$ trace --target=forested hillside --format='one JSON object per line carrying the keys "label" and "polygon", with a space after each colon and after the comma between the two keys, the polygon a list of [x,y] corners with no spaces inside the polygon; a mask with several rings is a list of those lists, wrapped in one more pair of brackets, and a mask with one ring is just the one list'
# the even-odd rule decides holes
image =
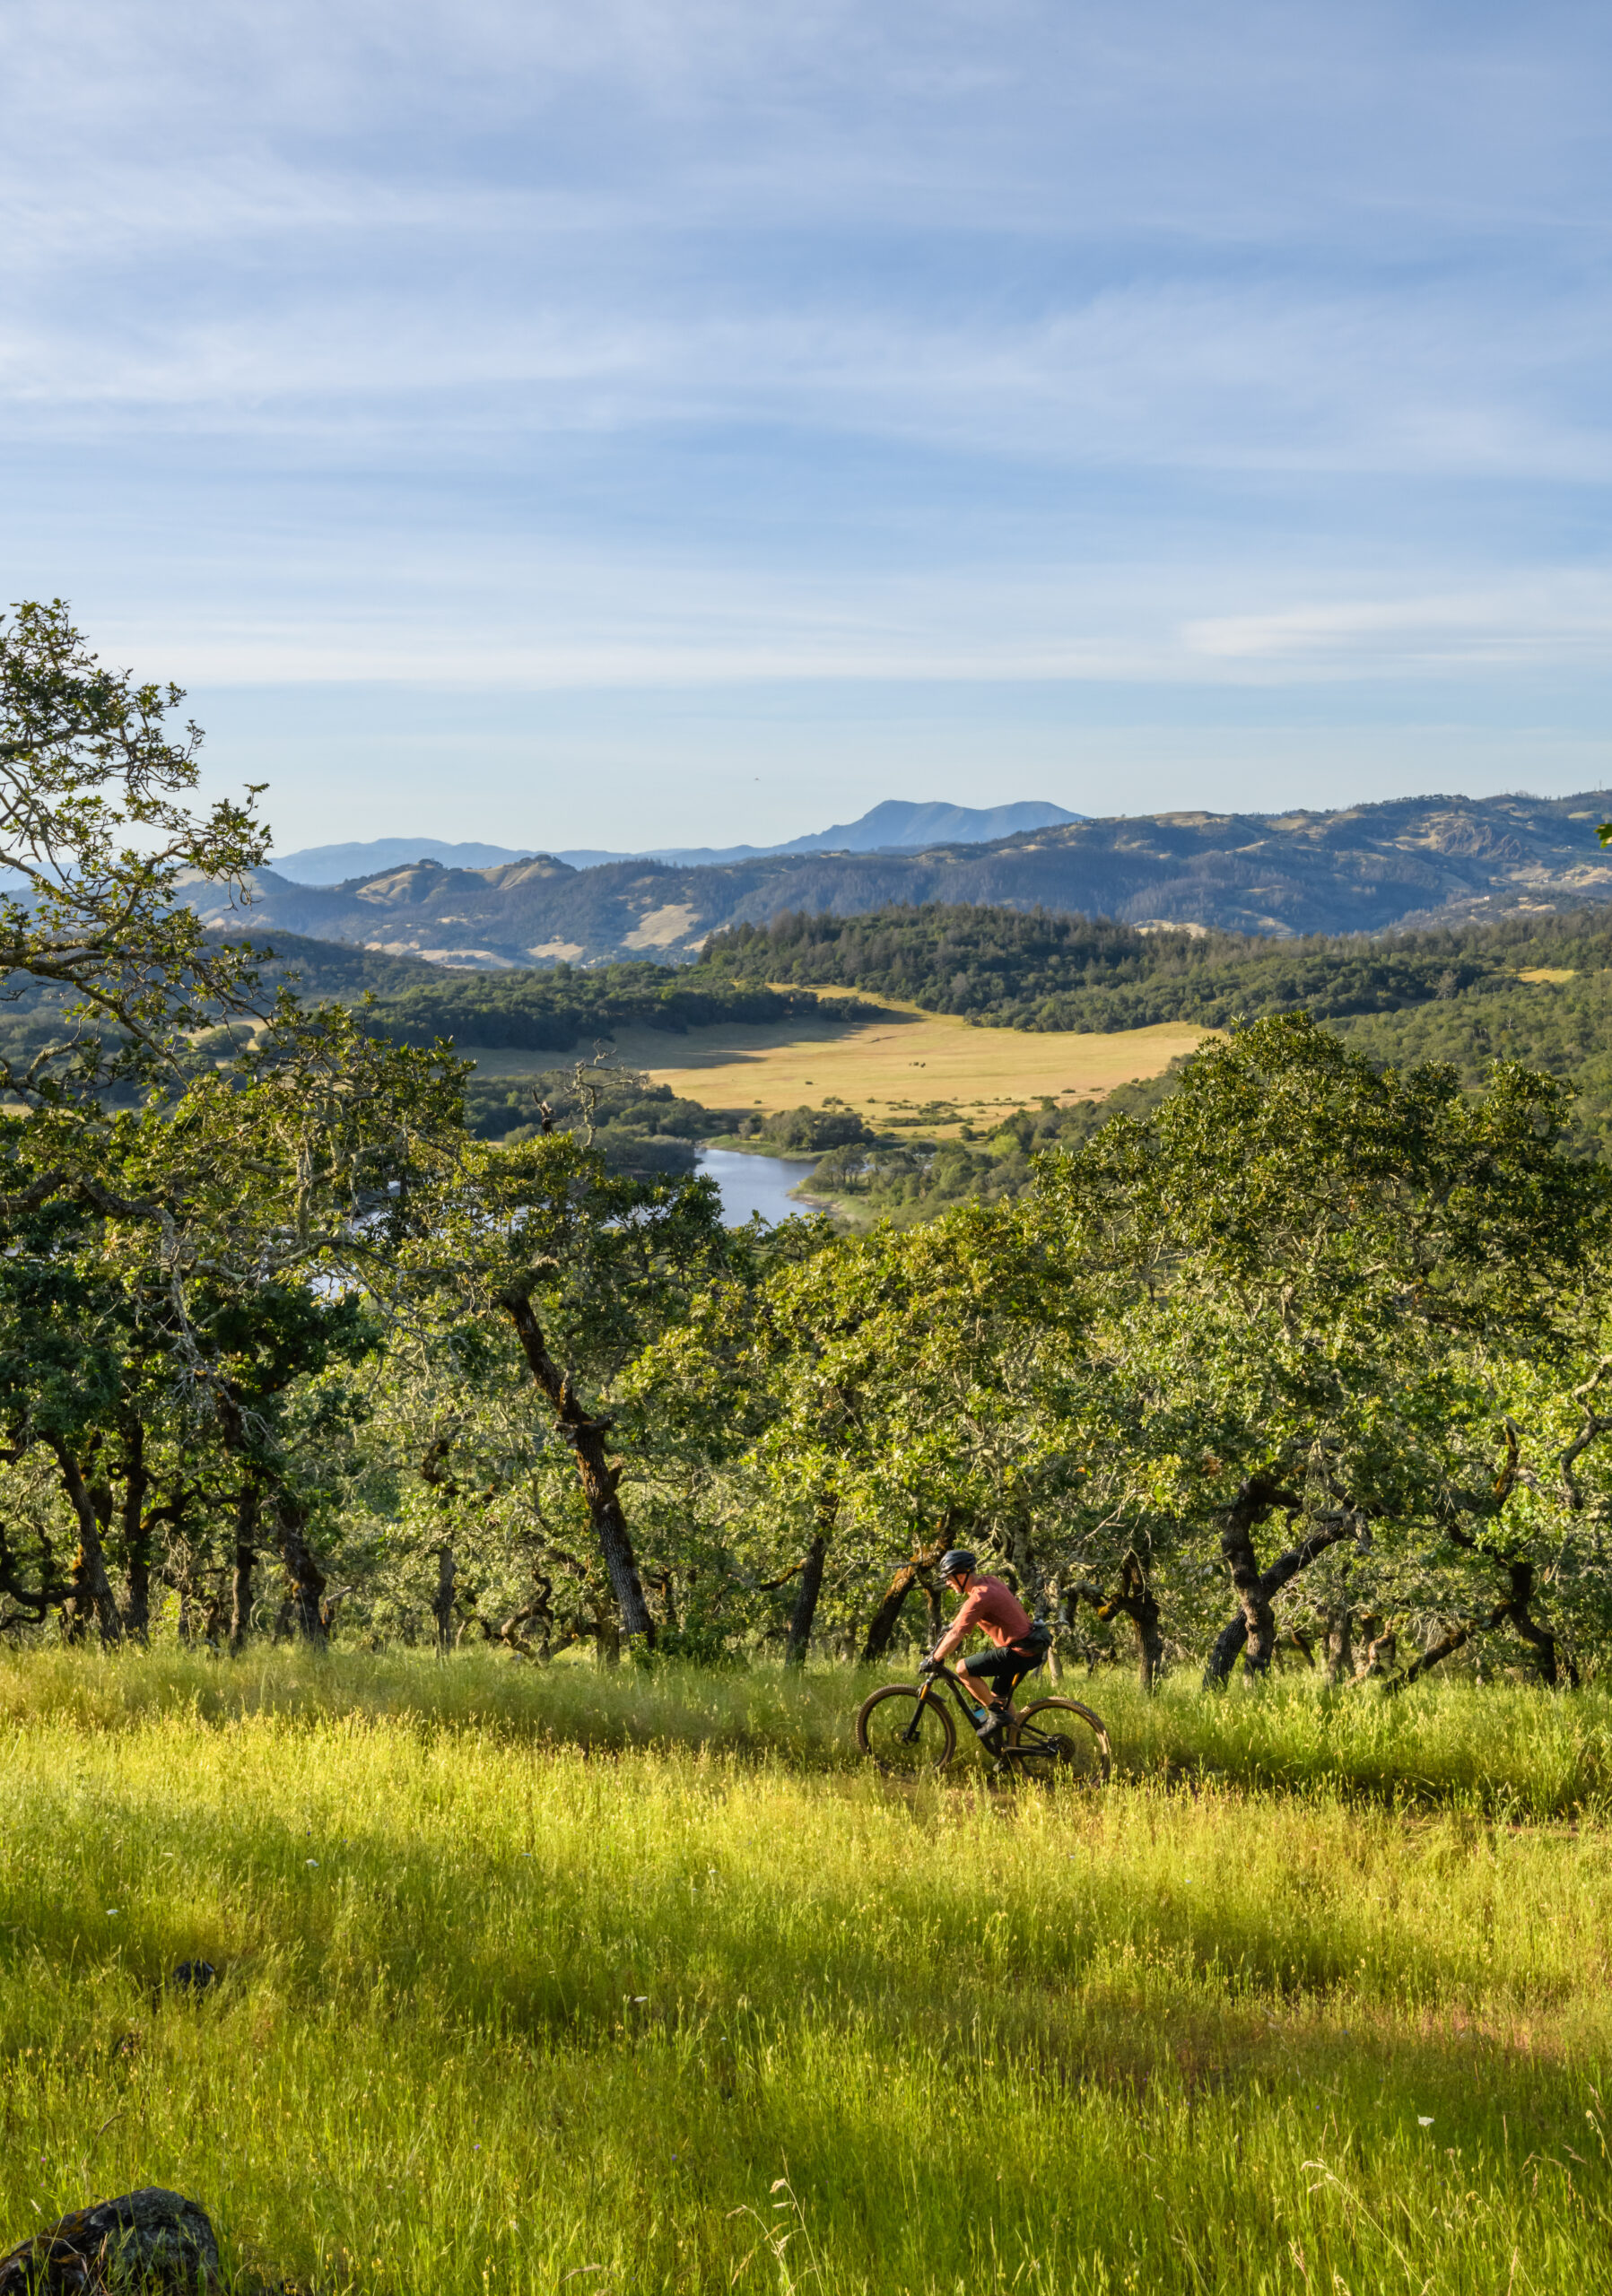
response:
{"label": "forested hillside", "polygon": [[[698,963],[676,968],[645,961],[583,970],[568,965],[478,973],[271,932],[260,938],[275,954],[261,970],[268,984],[290,980],[306,998],[376,999],[376,1018],[397,1041],[562,1050],[621,1026],[648,1026],[675,1033],[723,1022],[774,1022],[806,1013],[860,1017],[886,997],[994,1027],[1102,1032],[1183,1021],[1215,1027],[1299,1008],[1334,1021],[1436,1005],[1464,1013],[1474,996],[1514,993],[1522,972],[1563,970],[1588,976],[1612,966],[1612,909],[1597,906],[1434,932],[1271,942],[1253,935],[1140,930],[1106,920],[965,905],[886,909],[865,918],[787,914],[765,928],[745,926],[712,937]],[[19,1016],[60,998],[49,987],[23,996],[12,1008]],[[863,989],[868,1001],[815,998],[818,987]]]}
{"label": "forested hillside", "polygon": [[1139,930],[1106,920],[971,906],[889,909],[864,918],[788,915],[764,927],[744,926],[711,938],[700,968],[736,978],[845,985],[911,1001],[928,1010],[963,1014],[983,1024],[1046,1031],[1109,1031],[1186,1019],[1210,1026],[1305,1006],[1320,1017],[1399,1009],[1506,977],[1506,963],[1492,931],[1398,936],[1391,940],[1250,941],[1248,935]]}
{"label": "forested hillside", "polygon": [[[240,938],[271,953],[257,966],[266,987],[290,984],[304,1000],[334,999],[355,1007],[373,996],[375,1022],[395,1041],[424,1047],[444,1038],[477,1048],[568,1051],[622,1027],[645,1027],[680,1035],[689,1029],[731,1022],[775,1022],[826,1009],[808,989],[773,988],[731,968],[678,969],[644,960],[579,970],[566,964],[481,973],[452,970],[422,960],[274,932]],[[855,1018],[868,1008],[854,1000],[835,999],[828,1011]],[[234,935],[214,935],[222,945],[235,945]]]}
{"label": "forested hillside", "polygon": [[[681,1035],[692,1029],[728,1022],[774,1023],[823,1010],[809,989],[777,989],[704,968],[682,970],[643,961],[579,970],[564,964],[552,970],[467,974],[432,969],[433,977],[381,997],[376,1021],[395,1041],[425,1046],[443,1038],[478,1047],[564,1051],[623,1027],[645,1027]],[[836,1009],[850,1019],[868,1008],[836,1002]]]}
{"label": "forested hillside", "polygon": [[[676,1035],[719,1022],[777,1023],[810,1013],[850,1022],[873,1008],[853,998],[823,1004],[808,989],[775,989],[717,970],[683,970],[643,961],[575,971],[570,966],[488,974],[455,972],[420,960],[273,933],[261,937],[262,956],[249,955],[252,944],[231,935],[208,935],[205,946],[242,956],[258,982],[252,1010],[264,1013],[282,988],[309,1003],[330,1000],[353,1010],[367,1031],[399,1044],[427,1048],[443,1038],[472,1049],[588,1054],[621,1027],[643,1027]],[[121,1042],[115,1015],[66,1022],[76,996],[68,986],[48,980],[20,986],[0,1008],[0,1053],[15,1062],[68,1035]],[[182,1068],[195,1072],[232,1054],[252,1036],[251,1013],[197,1014],[221,1024],[175,1052]]]}

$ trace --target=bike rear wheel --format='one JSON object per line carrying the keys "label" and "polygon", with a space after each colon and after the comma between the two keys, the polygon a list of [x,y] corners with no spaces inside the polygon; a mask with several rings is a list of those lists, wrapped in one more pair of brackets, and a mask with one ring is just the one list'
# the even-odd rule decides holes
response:
{"label": "bike rear wheel", "polygon": [[1095,1712],[1072,1699],[1047,1698],[1026,1707],[1018,1716],[1011,1738],[1012,1767],[1025,1777],[1092,1785],[1105,1784],[1110,1777],[1111,1749],[1105,1725]]}
{"label": "bike rear wheel", "polygon": [[857,1714],[855,1728],[858,1745],[884,1774],[916,1777],[943,1770],[956,1747],[954,1725],[938,1692],[925,1693],[912,1685],[889,1685],[872,1693]]}

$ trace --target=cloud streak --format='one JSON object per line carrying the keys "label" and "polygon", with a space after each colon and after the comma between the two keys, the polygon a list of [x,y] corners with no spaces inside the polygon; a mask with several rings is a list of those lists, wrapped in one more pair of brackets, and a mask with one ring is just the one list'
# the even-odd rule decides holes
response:
{"label": "cloud streak", "polygon": [[[1612,29],[1588,10],[1369,5],[941,0],[920,15],[884,0],[602,0],[601,5],[214,0],[18,0],[0,33],[0,444],[8,595],[65,591],[100,631],[219,682],[680,690],[789,682],[1247,687],[1328,683],[1344,713],[1390,682],[1465,682],[1475,725],[1510,677],[1554,673],[1577,720],[1593,706],[1607,632],[1607,83]],[[650,773],[672,753],[623,718]]]}

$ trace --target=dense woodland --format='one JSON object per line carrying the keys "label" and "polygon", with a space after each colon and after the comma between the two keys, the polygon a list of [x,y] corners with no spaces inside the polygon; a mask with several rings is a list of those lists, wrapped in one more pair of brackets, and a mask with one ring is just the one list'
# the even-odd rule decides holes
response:
{"label": "dense woodland", "polygon": [[1612,923],[1599,905],[1563,915],[1534,916],[1433,933],[1288,939],[1128,926],[1107,919],[977,907],[897,909],[856,918],[787,915],[768,926],[741,927],[711,937],[701,968],[745,980],[854,987],[989,1025],[1053,1031],[1103,1031],[1185,1021],[1217,1027],[1303,1007],[1319,1020],[1395,1012],[1510,986],[1521,970],[1612,963]]}
{"label": "dense woodland", "polygon": [[[13,1116],[0,1139],[0,1631],[22,1639],[180,1636],[227,1654],[262,1636],[497,1642],[527,1664],[581,1646],[605,1658],[882,1658],[927,1641],[940,1612],[933,1566],[946,1544],[971,1543],[1059,1627],[1059,1664],[1189,1665],[1213,1683],[1290,1662],[1397,1684],[1443,1664],[1514,1670],[1560,1687],[1601,1666],[1612,1632],[1612,1362],[1605,1326],[1612,1175],[1586,1145],[1564,1072],[1596,1058],[1594,982],[1497,987],[1499,956],[1479,949],[1480,979],[1345,1030],[1446,1029],[1462,1008],[1481,1014],[1494,1055],[1475,1067],[1454,1039],[1358,1042],[1301,1013],[1256,1018],[1100,1120],[1028,1114],[1009,1129],[1028,1184],[981,1191],[924,1221],[848,1237],[820,1218],[730,1231],[708,1180],[614,1166],[599,1143],[610,1127],[684,1142],[699,1112],[580,1064],[556,1068],[496,1139],[450,1049],[396,1040],[367,1008],[274,988],[243,947],[209,939],[178,895],[186,873],[245,876],[265,841],[250,804],[192,812],[197,736],[170,728],[180,696],[104,672],[58,608],[25,608],[0,630],[2,865],[26,882],[0,899],[0,960],[30,1039],[0,1048]],[[1511,957],[1589,958],[1599,926],[1569,918],[1512,946]]]}

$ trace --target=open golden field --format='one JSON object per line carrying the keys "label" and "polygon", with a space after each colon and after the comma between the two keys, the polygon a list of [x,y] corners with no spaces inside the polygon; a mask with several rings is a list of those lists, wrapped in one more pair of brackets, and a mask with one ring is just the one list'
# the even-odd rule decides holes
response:
{"label": "open golden field", "polygon": [[616,1057],[703,1106],[770,1113],[839,1098],[865,1116],[884,1122],[934,1102],[954,1104],[961,1118],[979,1125],[1046,1095],[1061,1103],[1102,1096],[1120,1083],[1156,1074],[1213,1032],[1188,1024],[1172,1023],[1112,1034],[1041,1034],[1012,1030],[975,1028],[960,1019],[890,1006],[875,1020],[836,1028],[824,1022],[762,1026],[726,1025],[674,1037],[651,1030],[622,1031],[614,1039]]}

